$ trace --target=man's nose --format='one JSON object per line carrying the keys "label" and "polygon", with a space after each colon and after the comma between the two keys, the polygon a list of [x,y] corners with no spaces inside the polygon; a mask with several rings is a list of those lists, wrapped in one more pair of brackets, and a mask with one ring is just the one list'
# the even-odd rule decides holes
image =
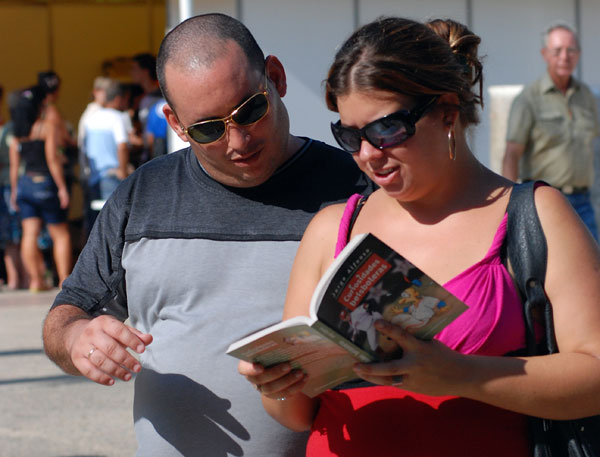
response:
{"label": "man's nose", "polygon": [[233,122],[230,121],[226,123],[226,132],[228,144],[230,148],[238,150],[243,150],[243,147],[247,145],[251,138],[250,133],[246,130],[244,126],[241,126]]}

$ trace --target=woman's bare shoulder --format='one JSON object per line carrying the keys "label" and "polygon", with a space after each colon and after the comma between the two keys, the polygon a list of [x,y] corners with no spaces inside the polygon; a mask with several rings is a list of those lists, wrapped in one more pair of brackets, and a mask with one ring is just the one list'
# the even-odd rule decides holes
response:
{"label": "woman's bare shoulder", "polygon": [[311,220],[302,238],[302,244],[311,246],[315,249],[320,249],[336,239],[339,225],[344,212],[345,204],[341,203],[328,206],[320,210]]}

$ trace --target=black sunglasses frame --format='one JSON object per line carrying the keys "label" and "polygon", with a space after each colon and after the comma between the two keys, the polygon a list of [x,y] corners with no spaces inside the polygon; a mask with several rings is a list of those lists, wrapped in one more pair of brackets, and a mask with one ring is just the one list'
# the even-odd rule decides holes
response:
{"label": "black sunglasses frame", "polygon": [[[250,96],[239,105],[227,116],[223,118],[214,119],[210,119],[192,124],[185,128],[182,126],[184,133],[192,140],[199,144],[209,144],[220,140],[225,134],[227,130],[227,123],[232,122],[240,126],[247,127],[256,124],[268,114],[270,108],[270,104],[268,94],[268,81],[265,74],[265,89]],[[252,100],[262,95],[265,98],[266,108],[263,114],[257,119],[249,123],[241,123],[235,120],[235,117],[240,111],[246,105]],[[215,123],[222,123],[223,127],[223,131],[217,138],[206,141],[199,141],[194,137],[193,130],[198,127],[204,125],[214,124]]]}
{"label": "black sunglasses frame", "polygon": [[[342,149],[347,152],[353,154],[359,152],[362,140],[366,140],[369,144],[378,149],[382,150],[386,148],[396,146],[402,143],[415,134],[416,130],[416,123],[422,118],[438,99],[439,94],[428,99],[410,110],[403,109],[392,113],[375,120],[367,124],[360,129],[356,128],[342,126],[340,120],[331,124],[332,133],[335,139]],[[407,133],[399,140],[391,143],[387,143],[383,146],[376,143],[369,137],[368,130],[372,127],[386,120],[398,120],[402,122]],[[358,148],[350,148],[341,138],[344,133],[353,135],[353,139],[358,141]]]}

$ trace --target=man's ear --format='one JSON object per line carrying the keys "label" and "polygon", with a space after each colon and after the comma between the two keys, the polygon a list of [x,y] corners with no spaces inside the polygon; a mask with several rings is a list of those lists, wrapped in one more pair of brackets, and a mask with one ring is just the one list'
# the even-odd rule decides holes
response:
{"label": "man's ear", "polygon": [[544,46],[540,51],[540,53],[544,61],[548,64],[550,60],[550,56],[549,53],[548,48]]}
{"label": "man's ear", "polygon": [[276,56],[270,55],[265,58],[265,69],[267,78],[274,84],[277,91],[280,97],[284,97],[287,91],[287,83],[286,76],[284,68],[282,64]]}
{"label": "man's ear", "polygon": [[175,113],[168,103],[163,106],[163,112],[169,125],[182,141],[189,143],[190,141],[184,131]]}

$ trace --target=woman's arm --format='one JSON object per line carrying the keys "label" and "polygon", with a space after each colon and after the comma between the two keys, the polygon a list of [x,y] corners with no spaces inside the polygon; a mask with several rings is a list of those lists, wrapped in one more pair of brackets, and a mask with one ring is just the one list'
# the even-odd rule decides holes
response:
{"label": "woman's arm", "polygon": [[9,174],[11,190],[11,205],[14,210],[19,210],[16,203],[17,193],[17,188],[19,173],[20,161],[19,144],[19,140],[15,137],[13,137],[9,145]]}
{"label": "woman's arm", "polygon": [[555,330],[560,353],[546,356],[517,358],[509,357],[466,356],[450,350],[439,342],[421,342],[393,325],[385,324],[381,330],[395,339],[404,350],[403,358],[393,362],[359,366],[361,376],[368,380],[382,384],[394,384],[394,376],[402,375],[402,388],[432,395],[456,395],[477,400],[516,412],[555,419],[567,419],[600,414],[600,255],[597,245],[565,198],[555,189],[541,186],[535,193],[536,204],[548,245],[548,266],[546,280],[546,292],[553,306]]}
{"label": "woman's arm", "polygon": [[[336,205],[324,209],[315,216],[309,225],[302,239],[292,269],[284,309],[283,318],[288,319],[295,316],[309,314],[309,305],[312,294],[321,277],[333,259],[337,234],[337,229],[343,210],[343,205]],[[239,372],[260,389],[265,410],[281,424],[293,430],[300,431],[310,429],[318,408],[318,399],[308,397],[300,392],[305,382],[305,375],[299,371],[291,371],[289,364],[281,364],[268,369],[245,362],[239,362]]]}
{"label": "woman's arm", "polygon": [[46,135],[45,136],[45,155],[48,168],[58,190],[58,195],[62,209],[66,209],[69,204],[69,197],[64,176],[64,171],[62,162],[58,152],[58,141],[60,132],[57,125],[54,123],[46,121],[45,126]]}

